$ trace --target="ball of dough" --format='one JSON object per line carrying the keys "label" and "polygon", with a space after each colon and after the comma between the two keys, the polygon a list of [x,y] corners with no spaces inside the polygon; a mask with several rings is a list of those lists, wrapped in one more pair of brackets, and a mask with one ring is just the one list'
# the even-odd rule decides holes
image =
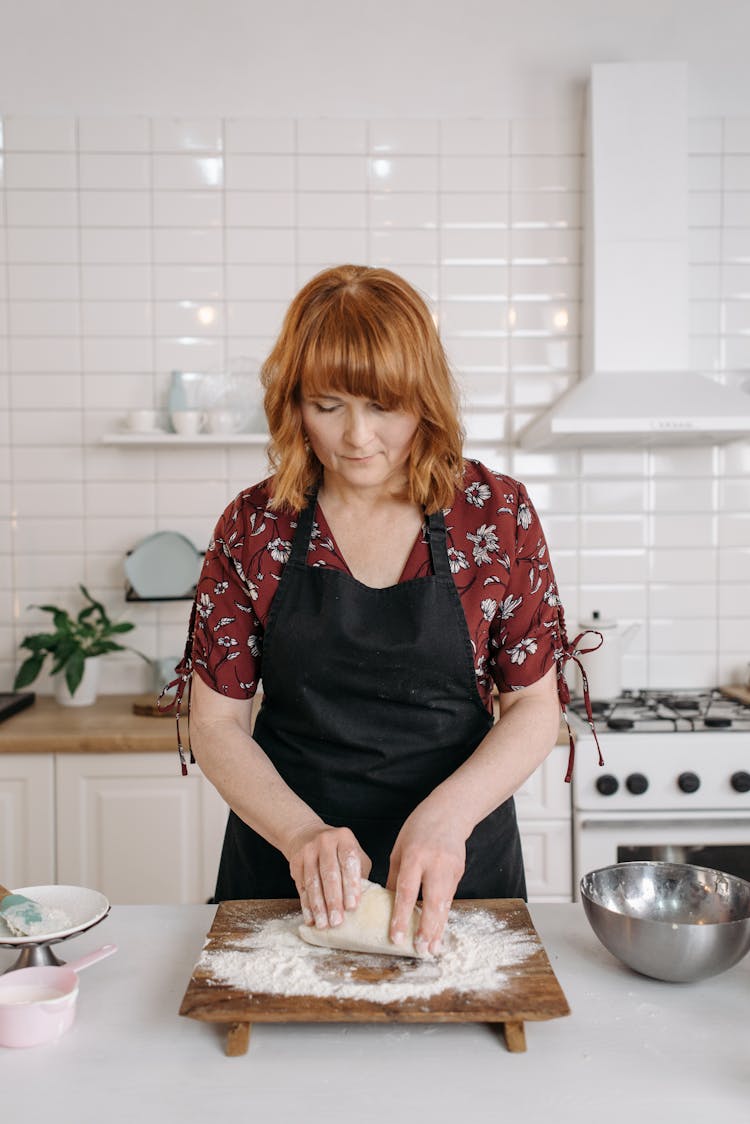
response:
{"label": "ball of dough", "polygon": [[299,935],[308,943],[322,947],[369,953],[420,957],[414,946],[414,939],[419,925],[421,910],[415,907],[407,927],[403,943],[397,945],[390,940],[389,932],[395,896],[393,892],[379,885],[363,879],[361,897],[357,909],[345,911],[342,925],[320,929],[304,924],[299,927]]}

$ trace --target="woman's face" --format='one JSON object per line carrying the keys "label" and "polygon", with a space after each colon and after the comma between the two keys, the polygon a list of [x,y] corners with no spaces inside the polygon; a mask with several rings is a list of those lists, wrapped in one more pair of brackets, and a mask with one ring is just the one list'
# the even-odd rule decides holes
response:
{"label": "woman's face", "polygon": [[366,488],[401,487],[406,475],[405,469],[419,421],[417,416],[403,411],[386,410],[376,402],[332,390],[321,395],[304,396],[301,405],[302,424],[312,449],[323,466],[329,484],[332,476],[345,485]]}

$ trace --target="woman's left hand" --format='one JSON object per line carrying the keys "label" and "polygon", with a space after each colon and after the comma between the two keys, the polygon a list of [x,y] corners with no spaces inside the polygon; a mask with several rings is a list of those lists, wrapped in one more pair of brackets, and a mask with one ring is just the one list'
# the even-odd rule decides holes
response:
{"label": "woman's left hand", "polygon": [[397,944],[402,941],[422,886],[422,915],[414,946],[418,952],[438,955],[441,950],[441,940],[455,892],[465,868],[466,852],[464,832],[446,816],[445,809],[433,807],[428,799],[416,808],[403,825],[391,854],[387,887],[396,893],[389,937]]}

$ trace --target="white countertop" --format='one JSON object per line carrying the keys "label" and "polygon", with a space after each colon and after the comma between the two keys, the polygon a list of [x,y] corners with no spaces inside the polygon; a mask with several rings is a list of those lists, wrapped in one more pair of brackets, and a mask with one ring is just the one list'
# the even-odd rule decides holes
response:
{"label": "white countertop", "polygon": [[[118,954],[82,972],[76,1025],[56,1043],[28,1049],[0,1049],[0,1104],[4,1121],[127,1124],[251,1121],[255,1124],[383,1124],[462,1124],[475,1121],[570,1122],[577,1124],[633,1124],[637,1122],[746,1124],[750,1118],[750,956],[721,976],[692,985],[659,983],[634,974],[615,961],[594,938],[579,905],[531,905],[530,912],[573,1013],[568,1017],[526,1025],[527,1053],[508,1053],[498,1029],[482,1025],[261,1024],[253,1027],[248,1054],[235,1058],[225,1056],[223,1030],[176,1014],[215,911],[213,906],[120,906],[92,931],[56,947],[62,959],[74,959],[108,941],[119,944]],[[14,953],[0,948],[0,971],[14,962]]]}

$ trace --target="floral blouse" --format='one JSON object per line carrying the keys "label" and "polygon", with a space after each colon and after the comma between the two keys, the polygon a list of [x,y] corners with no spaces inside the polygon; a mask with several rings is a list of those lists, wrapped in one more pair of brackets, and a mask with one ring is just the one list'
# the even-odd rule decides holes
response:
{"label": "floral blouse", "polygon": [[[521,689],[539,680],[556,663],[559,695],[563,707],[570,698],[562,670],[570,654],[563,613],[542,527],[524,485],[475,461],[466,461],[463,487],[457,491],[453,505],[445,511],[449,563],[465,615],[472,646],[477,687],[485,706],[491,712],[493,684],[501,693]],[[194,669],[212,689],[238,700],[254,696],[261,678],[264,630],[283,568],[289,557],[296,524],[295,515],[269,509],[269,479],[241,492],[222,514],[210,542],[198,584],[190,638],[178,671],[183,685]],[[309,565],[350,572],[318,505],[309,548]],[[422,525],[399,581],[408,581],[432,573],[428,542]]]}

